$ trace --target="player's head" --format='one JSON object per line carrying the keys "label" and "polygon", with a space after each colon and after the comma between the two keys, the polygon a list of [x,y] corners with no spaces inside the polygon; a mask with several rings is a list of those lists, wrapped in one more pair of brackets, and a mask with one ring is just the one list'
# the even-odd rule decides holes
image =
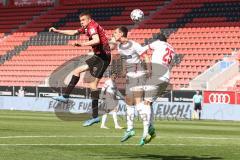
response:
{"label": "player's head", "polygon": [[119,41],[123,38],[127,38],[128,33],[128,29],[126,27],[122,26],[120,27],[119,27],[114,31],[114,35],[113,35],[117,42],[118,41]]}
{"label": "player's head", "polygon": [[85,11],[86,12],[83,12],[79,15],[80,23],[82,27],[86,28],[91,21],[91,14],[89,12]]}
{"label": "player's head", "polygon": [[166,42],[167,42],[167,38],[166,37],[163,33],[161,33],[157,35],[156,38],[161,41]]}
{"label": "player's head", "polygon": [[200,93],[199,89],[198,91],[197,89],[196,94],[199,95]]}

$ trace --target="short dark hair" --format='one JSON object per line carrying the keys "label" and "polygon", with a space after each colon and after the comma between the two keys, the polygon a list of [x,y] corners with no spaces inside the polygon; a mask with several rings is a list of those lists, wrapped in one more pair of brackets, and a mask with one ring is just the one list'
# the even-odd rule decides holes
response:
{"label": "short dark hair", "polygon": [[121,30],[119,31],[123,33],[123,37],[127,37],[128,33],[128,29],[126,27],[122,26],[117,29]]}
{"label": "short dark hair", "polygon": [[91,13],[89,11],[86,11],[82,12],[79,16],[79,17],[86,16],[90,17],[91,19]]}
{"label": "short dark hair", "polygon": [[167,40],[166,36],[162,33],[159,34],[155,37],[161,41],[167,42]]}

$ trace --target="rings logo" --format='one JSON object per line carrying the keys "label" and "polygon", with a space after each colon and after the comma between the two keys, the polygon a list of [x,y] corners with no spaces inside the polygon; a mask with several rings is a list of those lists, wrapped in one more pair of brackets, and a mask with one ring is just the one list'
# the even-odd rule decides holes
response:
{"label": "rings logo", "polygon": [[236,97],[235,96],[235,92],[229,91],[204,91],[204,103],[217,104],[233,104],[237,103],[235,101]]}
{"label": "rings logo", "polygon": [[211,93],[209,96],[209,102],[212,103],[216,103],[229,104],[231,99],[230,100],[230,95],[226,94]]}

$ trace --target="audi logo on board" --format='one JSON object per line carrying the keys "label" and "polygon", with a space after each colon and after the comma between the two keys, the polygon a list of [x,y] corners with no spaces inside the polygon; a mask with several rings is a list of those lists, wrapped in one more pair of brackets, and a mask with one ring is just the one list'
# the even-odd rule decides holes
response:
{"label": "audi logo on board", "polygon": [[211,93],[209,96],[209,103],[217,103],[226,104],[230,104],[231,99],[229,94],[219,93]]}

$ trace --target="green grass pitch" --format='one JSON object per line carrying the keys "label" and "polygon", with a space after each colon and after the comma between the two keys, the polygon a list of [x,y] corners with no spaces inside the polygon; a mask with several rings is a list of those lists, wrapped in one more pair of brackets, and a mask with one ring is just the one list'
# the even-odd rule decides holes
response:
{"label": "green grass pitch", "polygon": [[[124,130],[117,130],[113,129],[113,123],[110,117],[107,124],[111,129],[108,130],[100,129],[98,124],[86,128],[82,127],[82,121],[64,121],[56,117],[55,113],[28,112],[18,111],[6,111],[0,110],[0,160],[82,160],[86,159],[91,160],[116,159],[124,159],[133,160],[137,159],[166,160],[218,160],[223,159],[240,160],[240,122],[226,121],[188,121],[160,120],[156,121],[155,125],[157,133],[157,137],[148,145],[141,147],[138,145],[142,132],[142,124],[139,120],[135,122],[136,136],[123,143],[119,142],[123,134]],[[126,126],[125,122],[122,118],[119,124]],[[82,119],[87,118],[83,116]]]}

